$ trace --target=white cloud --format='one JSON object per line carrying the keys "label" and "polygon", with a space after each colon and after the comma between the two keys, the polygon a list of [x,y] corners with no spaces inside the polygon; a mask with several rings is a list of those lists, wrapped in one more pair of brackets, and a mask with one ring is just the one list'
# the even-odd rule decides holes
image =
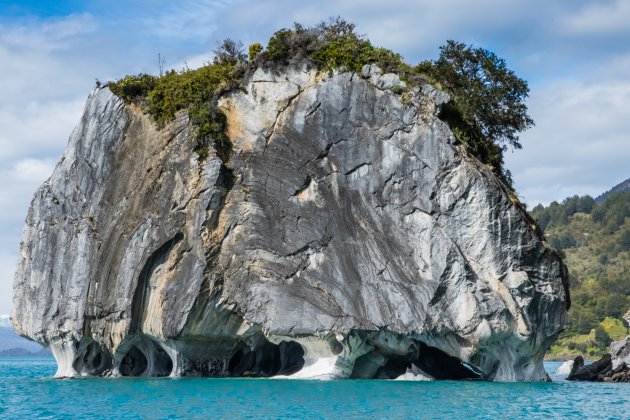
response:
{"label": "white cloud", "polygon": [[84,103],[84,98],[78,98],[68,101],[33,101],[14,108],[11,103],[0,103],[0,125],[2,129],[0,133],[0,161],[5,165],[18,159],[34,156],[58,159],[61,155],[61,152],[67,143],[72,127],[78,123]]}
{"label": "white cloud", "polygon": [[204,1],[197,0],[186,2],[171,2],[158,9],[153,9],[153,12],[149,11],[144,18],[140,18],[140,24],[144,26],[148,32],[157,36],[167,38],[173,38],[182,40],[197,39],[207,40],[215,33],[219,26],[219,15],[224,8],[228,6],[231,2],[214,0],[206,0]]}
{"label": "white cloud", "polygon": [[17,162],[12,171],[11,176],[15,181],[38,185],[48,178],[52,173],[56,162],[51,159],[39,160],[41,159],[24,159],[24,160]]}
{"label": "white cloud", "polygon": [[626,80],[615,80],[586,77],[582,80],[572,80],[558,81],[533,91],[529,107],[537,125],[522,135],[523,150],[506,155],[508,165],[515,177],[517,190],[529,204],[546,203],[572,195],[590,194],[596,196],[630,176],[629,162],[630,158],[630,120],[627,116],[627,107],[630,102],[630,74]]}
{"label": "white cloud", "polygon": [[561,21],[569,33],[585,35],[593,35],[614,34],[620,32],[626,33],[630,31],[628,24],[630,20],[630,3],[626,0],[618,0],[611,2],[600,2],[586,5],[576,13],[568,16]]}
{"label": "white cloud", "polygon": [[0,25],[0,44],[7,48],[25,50],[44,50],[51,51],[66,50],[72,47],[72,41],[78,36],[85,36],[97,30],[97,23],[93,17],[89,14],[81,14],[79,15],[72,15],[62,18],[58,18],[35,25],[30,21],[26,21],[21,25]]}

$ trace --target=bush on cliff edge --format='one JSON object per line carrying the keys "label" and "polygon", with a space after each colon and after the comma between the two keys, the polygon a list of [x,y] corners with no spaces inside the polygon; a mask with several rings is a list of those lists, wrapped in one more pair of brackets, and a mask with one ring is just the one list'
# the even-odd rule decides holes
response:
{"label": "bush on cliff edge", "polygon": [[503,166],[503,153],[508,147],[521,148],[517,134],[533,125],[524,102],[528,95],[527,83],[506,67],[506,62],[491,52],[452,41],[441,47],[440,57],[435,61],[425,61],[414,67],[405,63],[400,55],[388,49],[373,46],[367,38],[355,32],[355,25],[340,18],[332,18],[313,27],[305,27],[296,23],[292,29],[282,29],[274,33],[264,49],[258,42],[249,47],[249,54],[244,53],[240,42],[225,39],[216,51],[214,61],[196,70],[185,69],[179,72],[172,70],[158,77],[144,74],[125,77],[107,85],[114,93],[129,103],[136,103],[161,126],[173,119],[177,110],[188,109],[191,121],[197,128],[197,152],[204,158],[211,143],[223,154],[229,153],[229,140],[225,134],[225,120],[215,103],[221,94],[240,88],[246,75],[260,66],[277,70],[290,65],[306,62],[323,70],[360,71],[364,64],[377,64],[383,71],[397,73],[409,88],[424,83],[431,83],[451,94],[452,101],[443,108],[440,117],[449,124],[453,132],[471,154],[488,166],[511,187],[511,175]]}

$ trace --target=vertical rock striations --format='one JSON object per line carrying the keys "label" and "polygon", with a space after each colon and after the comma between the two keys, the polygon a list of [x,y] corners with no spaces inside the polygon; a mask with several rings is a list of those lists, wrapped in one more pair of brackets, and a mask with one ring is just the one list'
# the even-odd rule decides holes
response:
{"label": "vertical rock striations", "polygon": [[[626,364],[626,366],[630,366],[630,336],[626,336],[624,339],[617,341],[611,343],[610,348],[610,352],[612,356],[612,364],[614,368],[618,368],[621,364]],[[630,327],[630,310],[624,315],[624,319]],[[630,379],[630,372],[628,376]]]}
{"label": "vertical rock striations", "polygon": [[448,96],[427,85],[399,96],[391,91],[402,82],[367,65],[362,75],[351,73],[327,74],[299,67],[276,74],[259,69],[249,78],[245,91],[226,95],[219,103],[228,120],[228,134],[233,144],[229,162],[223,162],[213,150],[203,162],[194,153],[193,130],[184,111],[160,131],[135,107],[126,105],[105,88],[91,94],[82,119],[52,177],[37,191],[27,218],[14,287],[14,328],[51,349],[59,365],[57,376],[90,375],[203,375],[391,378],[417,371],[430,378],[478,378],[507,381],[545,380],[542,360],[545,350],[565,326],[568,301],[565,268],[557,254],[548,248],[526,213],[491,172],[461,150],[447,125],[437,117]]}

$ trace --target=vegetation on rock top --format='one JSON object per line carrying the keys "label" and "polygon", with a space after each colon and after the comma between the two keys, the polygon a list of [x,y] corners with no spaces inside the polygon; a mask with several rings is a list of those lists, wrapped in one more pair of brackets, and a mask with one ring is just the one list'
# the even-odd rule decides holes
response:
{"label": "vegetation on rock top", "polygon": [[564,358],[574,357],[580,354],[595,358],[607,352],[611,340],[620,340],[629,333],[621,318],[630,307],[630,192],[610,194],[602,204],[597,204],[591,196],[575,196],[565,199],[562,203],[552,202],[547,208],[539,205],[532,209],[531,214],[545,231],[550,244],[565,254],[569,273],[572,306],[570,310],[568,327],[548,354],[549,357]]}
{"label": "vegetation on rock top", "polygon": [[[215,52],[215,59],[205,66],[194,70],[171,71],[159,76],[146,75],[128,76],[107,85],[114,93],[129,103],[136,103],[160,125],[173,119],[177,111],[187,108],[193,124],[197,127],[197,151],[203,158],[212,144],[225,154],[229,152],[229,140],[225,134],[225,118],[218,109],[216,102],[221,94],[241,88],[247,75],[258,67],[276,69],[305,62],[323,70],[358,71],[366,64],[376,64],[385,72],[397,73],[409,88],[428,82],[450,94],[452,101],[442,109],[441,118],[451,126],[453,132],[469,152],[489,167],[511,187],[511,175],[503,166],[503,153],[507,147],[521,148],[517,134],[534,124],[523,101],[528,97],[528,84],[506,67],[506,63],[492,52],[452,41],[441,47],[439,60],[424,61],[415,67],[405,63],[400,55],[390,50],[372,45],[368,39],[356,33],[354,25],[338,17],[312,27],[305,27],[296,23],[292,29],[282,29],[273,34],[265,48],[259,43],[252,44],[245,55],[241,43],[226,39]],[[393,93],[402,93],[401,86]]]}
{"label": "vegetation on rock top", "polygon": [[[221,94],[235,89],[239,87],[246,68],[238,58],[229,57],[224,54],[218,54],[212,63],[194,70],[187,69],[180,72],[172,70],[160,76],[142,74],[135,76],[127,76],[117,81],[108,84],[111,91],[128,103],[135,103],[153,118],[158,126],[162,126],[175,118],[175,114],[180,110],[187,109],[192,123],[196,128],[196,151],[202,158],[206,156],[210,145],[214,146],[218,152],[226,157],[230,147],[230,142],[226,134],[226,118],[217,106],[217,100]],[[227,40],[222,47],[222,52],[231,49],[231,43]]]}

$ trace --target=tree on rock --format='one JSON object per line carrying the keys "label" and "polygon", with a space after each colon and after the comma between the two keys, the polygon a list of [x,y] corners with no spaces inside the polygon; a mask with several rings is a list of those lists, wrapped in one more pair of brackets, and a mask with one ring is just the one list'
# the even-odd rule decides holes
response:
{"label": "tree on rock", "polygon": [[[417,70],[433,79],[453,97],[453,102],[445,110],[443,117],[450,124],[458,138],[464,142],[474,155],[497,169],[502,169],[503,157],[501,152],[510,147],[521,149],[518,133],[534,125],[534,121],[527,113],[527,107],[524,102],[529,93],[527,82],[517,77],[513,71],[507,68],[505,61],[492,52],[481,48],[474,48],[463,43],[450,40],[440,48],[440,57],[434,62],[426,61],[418,65]],[[502,171],[506,180],[510,181],[509,171]]]}

